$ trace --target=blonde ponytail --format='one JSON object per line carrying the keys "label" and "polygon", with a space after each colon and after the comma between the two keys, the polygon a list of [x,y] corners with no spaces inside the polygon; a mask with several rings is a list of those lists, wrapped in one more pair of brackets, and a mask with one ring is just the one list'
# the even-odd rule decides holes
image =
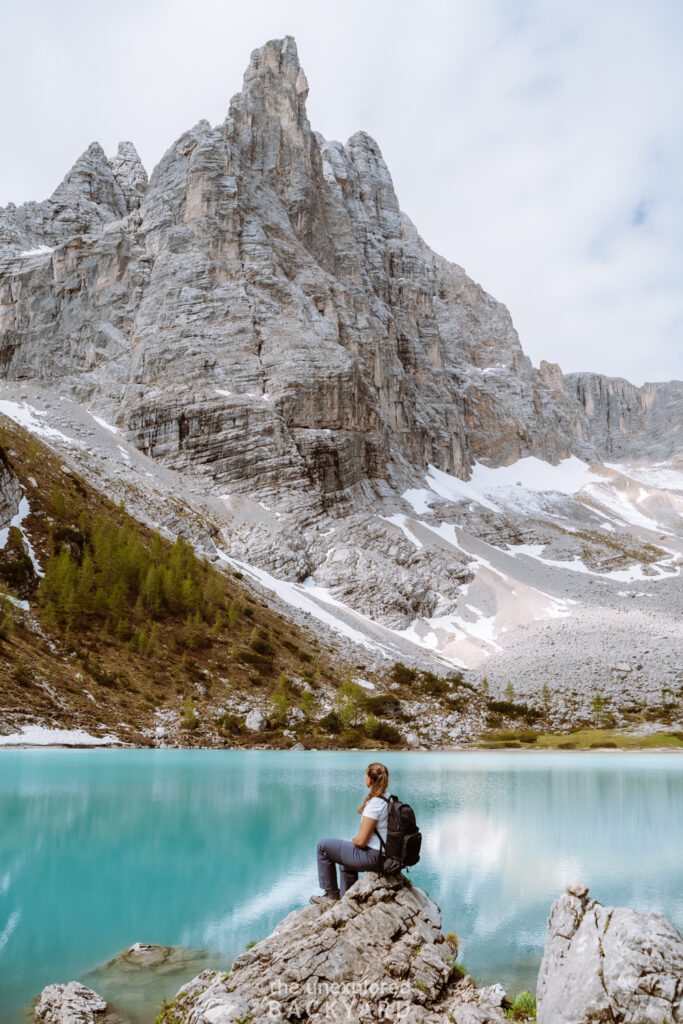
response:
{"label": "blonde ponytail", "polygon": [[362,815],[365,807],[369,801],[375,797],[383,795],[387,789],[389,784],[389,772],[385,765],[378,763],[372,763],[367,767],[367,772],[372,784],[368,794],[358,809],[358,813]]}

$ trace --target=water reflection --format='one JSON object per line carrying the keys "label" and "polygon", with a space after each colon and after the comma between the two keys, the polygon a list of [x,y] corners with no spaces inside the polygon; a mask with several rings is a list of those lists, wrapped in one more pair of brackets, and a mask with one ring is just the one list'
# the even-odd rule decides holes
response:
{"label": "water reflection", "polygon": [[[316,892],[315,845],[322,835],[352,836],[357,826],[356,808],[363,794],[364,754],[136,751],[2,751],[0,763],[0,1023],[11,1024],[20,1019],[20,1007],[46,984],[78,977],[135,941],[217,949],[217,967],[269,932],[282,917]],[[550,903],[572,879],[585,881],[600,901],[659,911],[683,926],[683,759],[673,755],[525,755],[496,753],[448,755],[401,754],[387,756],[394,790],[414,805],[425,836],[424,857],[411,876],[441,904],[445,928],[455,930],[464,941],[463,960],[481,982],[501,980],[513,990],[534,986]],[[135,1010],[142,1024],[155,1013]]]}

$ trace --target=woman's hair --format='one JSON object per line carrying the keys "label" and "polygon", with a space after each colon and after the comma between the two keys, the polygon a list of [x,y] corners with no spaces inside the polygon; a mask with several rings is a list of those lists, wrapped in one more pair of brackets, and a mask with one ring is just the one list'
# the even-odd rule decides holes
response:
{"label": "woman's hair", "polygon": [[387,788],[389,783],[389,772],[385,765],[378,763],[371,763],[368,767],[366,771],[372,783],[368,794],[358,809],[358,813],[362,815],[366,804],[373,798],[383,795]]}

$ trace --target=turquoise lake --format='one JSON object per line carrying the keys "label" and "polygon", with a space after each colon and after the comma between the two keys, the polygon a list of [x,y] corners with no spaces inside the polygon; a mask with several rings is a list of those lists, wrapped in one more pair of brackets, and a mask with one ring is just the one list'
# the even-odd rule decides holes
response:
{"label": "turquoise lake", "polygon": [[[287,912],[303,905],[317,888],[315,850],[319,837],[355,835],[367,752],[27,750],[0,752],[0,1024],[23,1021],[22,1010],[46,984],[79,978],[136,941],[211,949],[216,966],[224,967],[249,942],[266,936]],[[472,753],[386,753],[394,792],[413,804],[425,838],[422,859],[409,876],[441,905],[444,927],[462,938],[461,960],[480,983],[501,981],[511,993],[535,986],[550,904],[569,881],[582,880],[600,902],[662,913],[683,929],[683,757],[673,754]],[[139,1024],[153,1021],[161,996],[171,997],[185,978],[172,976],[143,989],[132,980],[108,979],[109,991]]]}

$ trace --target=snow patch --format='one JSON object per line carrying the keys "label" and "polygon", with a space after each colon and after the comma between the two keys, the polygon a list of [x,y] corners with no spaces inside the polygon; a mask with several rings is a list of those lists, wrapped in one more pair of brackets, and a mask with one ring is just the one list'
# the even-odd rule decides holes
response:
{"label": "snow patch", "polygon": [[19,403],[6,400],[0,400],[0,412],[29,431],[43,437],[62,440],[72,445],[82,446],[82,442],[70,437],[42,422],[41,417],[45,417],[46,413],[36,409],[25,403]]}
{"label": "snow patch", "polygon": [[99,425],[108,431],[114,434],[118,434],[119,432],[118,428],[110,424],[103,419],[91,413],[93,420]]}
{"label": "snow patch", "polygon": [[25,543],[35,572],[38,576],[43,577],[44,573],[41,568],[30,540],[23,526],[23,521],[30,513],[30,508],[29,503],[26,497],[22,496],[20,502],[18,511],[12,519],[8,527],[0,528],[0,550],[5,548],[9,537],[9,532],[12,527],[18,528]]}
{"label": "snow patch", "polygon": [[30,745],[35,746],[107,746],[120,743],[118,737],[110,734],[100,737],[95,737],[83,730],[77,729],[52,729],[41,726],[31,725],[22,726],[21,732],[10,735],[0,735],[0,746]]}
{"label": "snow patch", "polygon": [[332,598],[324,589],[312,585],[292,583],[278,579],[264,570],[229,557],[226,553],[216,548],[217,556],[227,564],[237,568],[246,575],[250,576],[262,585],[276,594],[287,603],[310,614],[333,629],[367,649],[380,649],[380,645],[372,641],[368,637],[339,617],[322,608],[312,597],[314,596],[328,604],[335,605],[352,615],[357,614]]}
{"label": "snow patch", "polygon": [[23,251],[19,254],[20,258],[41,255],[46,255],[52,253],[55,247],[51,247],[44,244],[41,245],[32,249]]}

